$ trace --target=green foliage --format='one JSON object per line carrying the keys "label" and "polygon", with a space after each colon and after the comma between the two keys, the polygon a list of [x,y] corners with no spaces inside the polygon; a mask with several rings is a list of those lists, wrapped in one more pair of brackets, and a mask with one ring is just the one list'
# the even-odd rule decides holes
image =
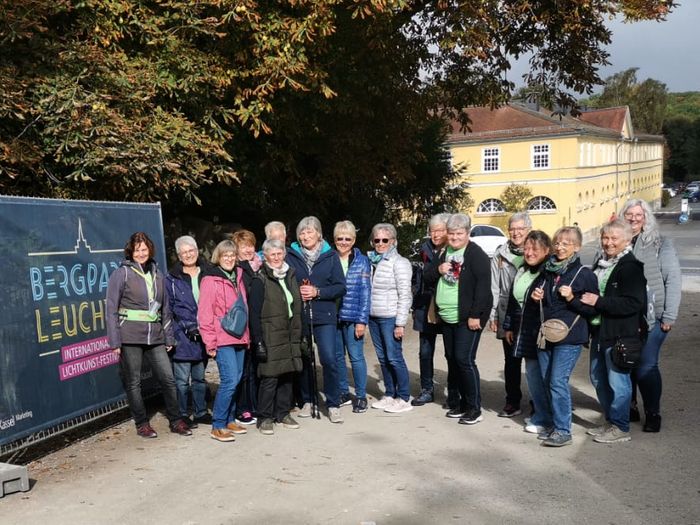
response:
{"label": "green foliage", "polygon": [[533,196],[532,192],[526,184],[519,184],[513,183],[504,189],[499,199],[503,202],[506,212],[512,213],[525,211],[528,203]]}
{"label": "green foliage", "polygon": [[694,92],[669,93],[668,100],[666,118],[669,119],[676,117],[684,117],[688,119],[693,120],[700,118],[700,91],[696,91]]}
{"label": "green foliage", "polygon": [[669,191],[664,189],[663,191],[662,189],[661,201],[661,205],[662,207],[666,207],[670,201],[671,197]]}

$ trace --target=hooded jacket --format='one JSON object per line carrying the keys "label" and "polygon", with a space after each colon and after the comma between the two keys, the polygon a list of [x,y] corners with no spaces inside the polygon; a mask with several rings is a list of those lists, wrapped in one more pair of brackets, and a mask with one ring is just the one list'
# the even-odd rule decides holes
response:
{"label": "hooded jacket", "polygon": [[514,280],[518,268],[515,264],[516,256],[510,250],[508,241],[497,248],[491,261],[491,291],[493,298],[493,303],[490,315],[489,320],[498,322],[497,333],[497,338],[502,340],[505,336],[505,330],[502,326],[504,322]]}
{"label": "hooded jacket", "polygon": [[248,346],[250,342],[249,328],[247,327],[242,337],[238,338],[226,332],[221,325],[221,320],[231,308],[238,297],[239,292],[244,298],[247,305],[247,294],[243,280],[243,270],[239,268],[233,268],[236,273],[237,291],[231,281],[219,267],[215,267],[210,274],[205,276],[202,281],[197,315],[200,333],[207,349],[214,349],[224,346]]}
{"label": "hooded jacket", "polygon": [[[175,345],[172,317],[168,297],[164,289],[164,282],[162,273],[158,270],[156,262],[152,260],[147,261],[144,267],[131,260],[124,260],[118,269],[113,272],[109,279],[106,297],[106,320],[108,341],[111,348],[121,348],[122,344],[141,345],[150,345],[163,344],[170,346]],[[119,314],[119,308],[148,311],[150,306],[146,281],[139,273],[151,273],[154,287],[154,301],[160,303],[160,319],[154,322],[138,321],[130,321]]]}
{"label": "hooded jacket", "polygon": [[346,276],[346,293],[342,298],[338,315],[339,321],[367,324],[369,319],[371,290],[371,266],[368,258],[357,248],[354,247],[349,257],[348,270]]}
{"label": "hooded jacket", "polygon": [[423,278],[423,270],[439,257],[445,247],[436,247],[429,238],[421,245],[420,251],[421,263],[418,264],[414,272],[415,284],[416,292],[413,298],[413,329],[419,332],[440,333],[440,325],[429,323],[427,317],[432,296],[435,294],[435,284],[428,285]]}
{"label": "hooded jacket", "polygon": [[395,318],[395,326],[404,327],[407,322],[412,300],[411,287],[412,268],[410,262],[404,257],[399,254],[394,246],[381,259],[373,269],[372,282],[370,316],[381,318]]}

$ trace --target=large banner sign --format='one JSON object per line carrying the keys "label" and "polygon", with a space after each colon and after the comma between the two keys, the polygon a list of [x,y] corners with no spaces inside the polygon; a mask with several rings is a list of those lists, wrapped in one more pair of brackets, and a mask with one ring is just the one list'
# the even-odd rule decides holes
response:
{"label": "large banner sign", "polygon": [[136,231],[145,231],[154,240],[159,266],[165,270],[165,255],[160,205],[56,200],[0,196],[0,251],[3,263],[0,269],[0,445],[12,442],[118,401],[124,397],[118,370],[118,357],[108,348],[105,318],[105,294],[110,273],[120,265],[126,240]]}

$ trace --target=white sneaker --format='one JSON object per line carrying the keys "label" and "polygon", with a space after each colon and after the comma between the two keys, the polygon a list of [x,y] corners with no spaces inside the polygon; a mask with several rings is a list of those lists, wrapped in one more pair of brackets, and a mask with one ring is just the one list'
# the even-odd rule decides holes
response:
{"label": "white sneaker", "polygon": [[331,423],[343,423],[344,421],[339,407],[331,407],[328,409],[329,415],[329,419]]}
{"label": "white sneaker", "polygon": [[379,409],[383,410],[392,404],[393,404],[394,399],[390,397],[384,395],[381,399],[371,404],[371,408],[375,409]]}
{"label": "white sneaker", "polygon": [[298,412],[298,417],[305,418],[311,417],[312,405],[311,403],[304,403],[299,413]]}
{"label": "white sneaker", "polygon": [[547,429],[546,427],[529,423],[524,426],[524,431],[528,433],[539,434],[546,431]]}
{"label": "white sneaker", "polygon": [[409,411],[413,409],[413,407],[409,401],[405,401],[400,398],[396,398],[391,405],[388,406],[383,410],[388,413],[401,413]]}

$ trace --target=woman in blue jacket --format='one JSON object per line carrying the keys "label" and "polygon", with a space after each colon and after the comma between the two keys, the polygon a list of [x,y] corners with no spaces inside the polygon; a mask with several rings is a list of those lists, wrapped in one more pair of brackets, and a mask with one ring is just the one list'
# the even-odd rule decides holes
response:
{"label": "woman in blue jacket", "polygon": [[562,227],[554,234],[553,255],[546,261],[543,274],[544,282],[532,292],[531,297],[536,302],[541,303],[544,320],[556,319],[564,322],[570,329],[564,340],[555,343],[547,342],[545,348],[537,353],[545,385],[548,391],[552,410],[553,430],[543,443],[546,446],[558,447],[571,444],[572,406],[569,379],[581,353],[582,345],[589,341],[589,332],[587,320],[595,315],[595,309],[582,303],[580,299],[583,294],[588,292],[597,293],[598,287],[597,279],[590,269],[582,266],[578,255],[582,242],[581,231],[575,227]]}
{"label": "woman in blue jacket", "polygon": [[346,280],[346,295],[341,299],[336,336],[336,350],[340,391],[340,406],[351,403],[345,358],[346,349],[350,359],[355,387],[355,399],[353,403],[353,412],[362,413],[367,411],[368,405],[366,397],[367,369],[364,353],[364,336],[369,318],[371,285],[371,267],[369,259],[354,247],[356,239],[356,229],[351,221],[341,221],[335,224],[334,233],[335,245]]}
{"label": "woman in blue jacket", "polygon": [[[293,243],[287,253],[286,261],[293,270],[300,285],[301,297],[304,303],[303,313],[304,333],[308,336],[313,325],[313,338],[317,345],[320,361],[323,368],[323,385],[330,422],[342,424],[343,420],[340,410],[340,394],[335,346],[337,319],[337,302],[345,293],[345,279],[338,255],[322,237],[321,223],[316,217],[310,216],[301,219],[296,229],[297,241]],[[304,358],[300,383],[300,388],[303,405],[298,417],[310,417],[314,398],[312,390],[313,379],[310,359]]]}
{"label": "woman in blue jacket", "polygon": [[[198,327],[197,316],[200,284],[203,278],[210,270],[210,265],[199,254],[197,243],[193,237],[186,235],[178,238],[175,242],[178,261],[171,269],[165,280],[173,318],[173,323],[176,346],[171,356],[177,393],[180,416],[193,428],[197,427],[198,423],[211,424],[211,417],[207,410],[205,372],[208,360]],[[188,418],[188,398],[191,391],[194,417]]]}

